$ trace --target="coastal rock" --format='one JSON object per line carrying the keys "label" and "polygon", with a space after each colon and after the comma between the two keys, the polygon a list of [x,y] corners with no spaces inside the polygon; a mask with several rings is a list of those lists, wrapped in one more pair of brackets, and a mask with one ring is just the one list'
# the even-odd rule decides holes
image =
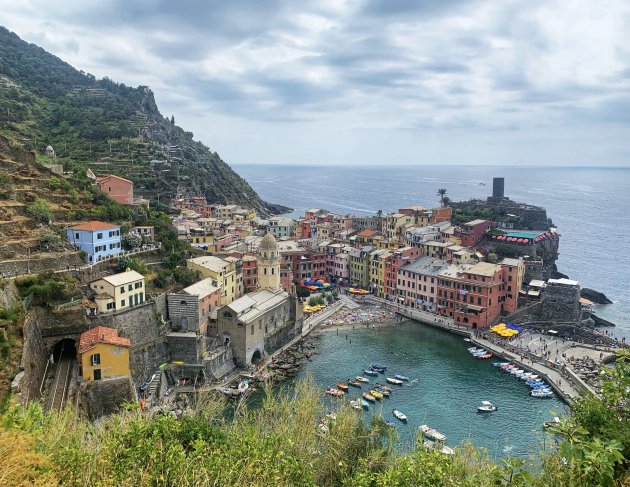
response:
{"label": "coastal rock", "polygon": [[613,323],[598,316],[594,314],[591,314],[591,318],[594,322],[596,327],[614,327],[617,326]]}
{"label": "coastal rock", "polygon": [[582,297],[588,299],[593,302],[597,304],[612,304],[612,301],[607,298],[605,294],[602,293],[589,288],[581,288],[580,295]]}

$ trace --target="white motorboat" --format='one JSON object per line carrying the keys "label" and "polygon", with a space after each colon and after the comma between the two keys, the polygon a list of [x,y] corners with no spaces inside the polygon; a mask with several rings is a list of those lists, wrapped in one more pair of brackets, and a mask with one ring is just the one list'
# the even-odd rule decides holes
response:
{"label": "white motorboat", "polygon": [[517,369],[515,368],[510,370],[510,374],[514,375],[525,372],[521,369]]}
{"label": "white motorboat", "polygon": [[473,352],[479,350],[477,347],[471,347],[467,349],[468,351],[472,353]]}
{"label": "white motorboat", "polygon": [[403,381],[392,377],[387,377],[386,380],[389,383],[397,385],[402,385],[403,383]]}
{"label": "white motorboat", "polygon": [[362,404],[355,400],[351,400],[350,403],[352,407],[352,408],[357,410],[362,411]]}
{"label": "white motorboat", "polygon": [[493,412],[497,410],[498,409],[492,402],[488,401],[482,401],[482,405],[478,407],[478,412]]}
{"label": "white motorboat", "polygon": [[431,441],[442,442],[446,441],[447,436],[430,427],[427,425],[420,425],[419,430],[422,434],[424,438],[431,440]]}
{"label": "white motorboat", "polygon": [[450,455],[454,455],[455,453],[453,449],[447,446],[442,443],[434,441],[427,439],[423,440],[423,445],[429,450],[437,450],[444,454]]}
{"label": "white motorboat", "polygon": [[535,390],[530,393],[532,397],[544,398],[553,396],[553,392],[550,390]]}
{"label": "white motorboat", "polygon": [[471,342],[471,339],[469,338],[464,338],[463,340],[466,342]]}
{"label": "white motorboat", "polygon": [[407,417],[407,416],[400,411],[396,409],[393,409],[393,415],[398,419],[403,422],[406,422],[408,418]]}

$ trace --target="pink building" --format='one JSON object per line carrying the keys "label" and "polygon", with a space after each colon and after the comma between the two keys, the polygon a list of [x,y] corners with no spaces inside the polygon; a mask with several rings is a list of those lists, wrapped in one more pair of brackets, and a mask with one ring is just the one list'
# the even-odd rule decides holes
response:
{"label": "pink building", "polygon": [[127,179],[113,175],[109,175],[107,176],[97,178],[97,187],[104,192],[113,200],[125,205],[133,205],[133,182]]}
{"label": "pink building", "polygon": [[398,270],[397,286],[398,292],[398,301],[404,305],[430,311],[436,311],[438,299],[438,275],[442,270],[447,268],[448,265],[445,261],[424,256],[419,258],[413,262],[402,266]]}
{"label": "pink building", "polygon": [[460,227],[456,229],[454,235],[461,239],[463,246],[472,248],[478,245],[484,238],[486,232],[493,228],[496,228],[497,223],[490,221],[477,219],[461,225]]}

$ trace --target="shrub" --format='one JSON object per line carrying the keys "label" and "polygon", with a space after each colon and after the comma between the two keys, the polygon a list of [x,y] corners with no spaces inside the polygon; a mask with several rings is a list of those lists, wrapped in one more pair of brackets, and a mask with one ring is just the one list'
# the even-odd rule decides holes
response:
{"label": "shrub", "polygon": [[116,272],[124,272],[128,269],[133,270],[141,274],[146,275],[148,271],[146,264],[138,259],[131,257],[127,256],[123,256],[118,259],[115,268]]}
{"label": "shrub", "polygon": [[53,214],[48,203],[44,199],[38,198],[32,203],[26,207],[26,213],[30,216],[35,220],[41,223],[49,223],[53,218]]}

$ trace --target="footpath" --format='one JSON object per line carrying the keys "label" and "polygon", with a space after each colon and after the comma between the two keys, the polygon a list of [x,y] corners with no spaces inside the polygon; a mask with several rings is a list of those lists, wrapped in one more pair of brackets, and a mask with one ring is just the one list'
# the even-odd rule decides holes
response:
{"label": "footpath", "polygon": [[[491,352],[495,355],[503,358],[518,365],[522,368],[534,371],[546,380],[555,391],[569,405],[575,398],[579,397],[582,390],[587,390],[591,393],[596,393],[584,383],[575,385],[558,370],[549,366],[542,364],[511,351],[499,344],[484,338],[476,336],[470,328],[454,323],[452,319],[436,315],[432,313],[404,307],[378,297],[368,296],[367,300],[387,306],[402,316],[432,327],[441,329],[470,339],[470,342]],[[573,382],[577,382],[579,378],[573,377]]]}

